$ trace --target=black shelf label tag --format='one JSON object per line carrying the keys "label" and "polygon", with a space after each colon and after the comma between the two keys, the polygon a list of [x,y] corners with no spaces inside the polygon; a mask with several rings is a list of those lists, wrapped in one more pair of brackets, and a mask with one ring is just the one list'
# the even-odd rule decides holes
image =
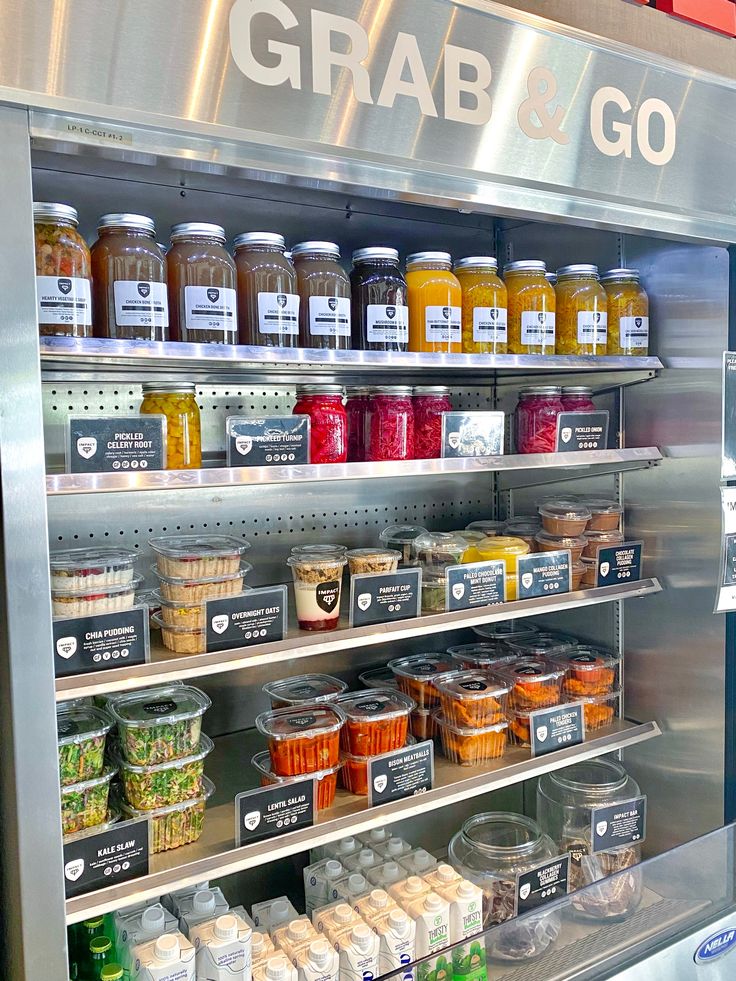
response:
{"label": "black shelf label tag", "polygon": [[66,897],[70,898],[105,887],[113,886],[149,874],[149,818],[145,818],[116,824],[106,830],[97,833],[83,834],[64,843],[64,881]]}
{"label": "black shelf label tag", "polygon": [[166,464],[165,449],[165,417],[161,415],[138,415],[125,417],[71,417],[68,422],[66,455],[67,473],[131,473],[165,469]]}
{"label": "black shelf label tag", "polygon": [[517,561],[517,596],[519,600],[560,594],[569,592],[571,587],[571,554],[569,549],[549,552],[541,552],[520,556]]}
{"label": "black shelf label tag", "polygon": [[390,573],[374,573],[356,574],[350,578],[350,627],[357,627],[418,617],[421,611],[421,570],[417,568],[409,568]]}
{"label": "black shelf label tag", "polygon": [[316,802],[315,790],[316,782],[312,777],[283,783],[238,794],[235,799],[236,827],[235,840],[238,847],[273,838],[293,831],[312,826],[315,822]]}
{"label": "black shelf label tag", "polygon": [[208,653],[282,640],[286,634],[287,620],[287,590],[285,585],[255,589],[235,596],[208,600],[205,605],[206,627],[206,648]]}
{"label": "black shelf label tag", "polygon": [[474,412],[442,412],[442,458],[490,457],[503,455],[504,450],[504,437],[505,417],[503,412],[491,411],[478,411]]}
{"label": "black shelf label tag", "polygon": [[310,418],[305,415],[255,417],[229,417],[226,424],[227,440],[227,466],[234,467],[277,466],[303,465],[309,463]]}
{"label": "black shelf label tag", "polygon": [[129,610],[67,618],[55,618],[53,622],[54,661],[56,677],[60,677],[146,663],[149,658],[149,610],[147,606],[137,606]]}
{"label": "black shelf label tag", "polygon": [[579,702],[538,710],[529,715],[531,743],[531,755],[535,757],[582,743],[585,737],[583,704]]}
{"label": "black shelf label tag", "polygon": [[465,610],[483,606],[499,604],[505,602],[505,563],[501,560],[491,560],[448,567],[446,571],[446,610],[451,611]]}
{"label": "black shelf label tag", "polygon": [[562,898],[567,894],[570,858],[568,854],[558,857],[534,868],[517,874],[516,881],[516,915],[520,916]]}
{"label": "black shelf label tag", "polygon": [[369,807],[418,795],[432,789],[434,778],[434,744],[431,739],[368,760],[368,791]]}
{"label": "black shelf label tag", "polygon": [[641,580],[641,570],[643,542],[628,542],[620,545],[600,548],[598,552],[596,583],[600,587]]}
{"label": "black shelf label tag", "polygon": [[594,854],[623,846],[640,845],[646,838],[646,819],[647,799],[645,795],[609,805],[593,808],[591,812],[591,830],[592,850]]}
{"label": "black shelf label tag", "polygon": [[591,412],[563,412],[558,415],[557,426],[556,452],[566,452],[607,449],[608,441],[609,414],[607,410]]}

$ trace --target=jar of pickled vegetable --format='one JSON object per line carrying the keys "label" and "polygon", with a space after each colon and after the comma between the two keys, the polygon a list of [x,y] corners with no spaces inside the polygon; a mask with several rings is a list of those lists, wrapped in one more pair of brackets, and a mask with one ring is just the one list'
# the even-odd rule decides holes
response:
{"label": "jar of pickled vegetable", "polygon": [[91,266],[90,252],[85,241],[77,230],[78,216],[76,209],[66,204],[33,202],[35,246],[37,309],[40,336],[63,335],[77,337],[92,337]]}
{"label": "jar of pickled vegetable", "polygon": [[556,451],[557,417],[564,409],[561,397],[561,388],[556,386],[537,386],[521,390],[514,418],[515,446],[518,454],[538,453],[552,453]]}
{"label": "jar of pickled vegetable", "polygon": [[237,317],[234,262],[225,248],[225,232],[221,226],[202,222],[186,222],[173,226],[171,233],[171,245],[166,256],[171,340],[195,343],[237,344]]}
{"label": "jar of pickled vegetable", "polygon": [[561,397],[563,408],[565,412],[589,412],[596,411],[596,407],[592,399],[592,389],[585,386],[568,386],[561,389]]}
{"label": "jar of pickled vegetable", "polygon": [[365,387],[347,388],[347,396],[346,409],[348,429],[348,451],[347,458],[348,462],[363,462],[366,458],[365,437],[369,399],[369,389]]}
{"label": "jar of pickled vegetable", "polygon": [[382,247],[369,247],[354,251],[352,258],[353,269],[350,275],[351,294],[352,345],[355,350],[390,351],[408,351],[409,333],[409,318],[407,302],[407,285],[398,265],[399,255],[397,249]]}
{"label": "jar of pickled vegetable", "polygon": [[507,354],[507,288],[498,275],[498,263],[494,257],[466,257],[455,262],[454,271],[462,287],[462,348],[464,353],[493,354]]}
{"label": "jar of pickled vegetable", "polygon": [[608,310],[607,297],[599,279],[597,266],[589,264],[573,264],[557,269],[556,301],[557,335],[556,351],[560,355],[605,355],[607,348],[607,332]]}
{"label": "jar of pickled vegetable", "polygon": [[556,306],[555,290],[546,279],[546,264],[532,259],[508,263],[504,268],[504,278],[508,293],[508,354],[555,354]]}
{"label": "jar of pickled vegetable", "polygon": [[170,470],[197,469],[202,465],[200,414],[195,395],[195,385],[191,383],[178,383],[152,382],[142,384],[143,400],[140,410],[141,414],[160,414],[166,416],[166,468]]}
{"label": "jar of pickled vegetable", "polygon": [[139,339],[163,341],[168,339],[169,316],[164,253],[156,242],[154,221],[146,216],[124,213],[103,215],[98,222],[98,238],[91,248],[91,257],[93,277],[92,283],[94,306],[94,335],[100,337]]}
{"label": "jar of pickled vegetable", "polygon": [[409,305],[409,350],[417,352],[437,352],[462,353],[462,290],[458,280],[451,270],[451,255],[445,252],[419,252],[408,256],[406,277]]}
{"label": "jar of pickled vegetable", "polygon": [[293,411],[294,415],[308,415],[310,419],[310,463],[317,464],[347,462],[347,418],[344,402],[344,389],[338,385],[297,385],[297,401]]}
{"label": "jar of pickled vegetable", "polygon": [[249,232],[236,236],[234,243],[239,299],[239,338],[241,344],[274,347],[295,348],[299,346],[299,323],[300,301],[297,286],[297,276],[293,263],[285,255],[285,241],[281,234],[270,232]]}
{"label": "jar of pickled vegetable", "polygon": [[393,460],[410,460],[414,458],[414,421],[411,388],[402,386],[379,386],[370,389],[366,434],[367,450],[366,459],[370,461]]}
{"label": "jar of pickled vegetable", "polygon": [[647,356],[649,348],[649,302],[647,294],[641,285],[639,271],[634,269],[613,269],[604,273],[601,279],[607,295],[609,322],[607,355]]}
{"label": "jar of pickled vegetable", "polygon": [[340,255],[339,247],[334,243],[318,241],[306,241],[294,246],[292,252],[296,271],[300,304],[299,315],[300,343],[302,347],[347,350],[351,348],[351,322],[350,281],[339,263]]}
{"label": "jar of pickled vegetable", "polygon": [[449,388],[442,386],[421,386],[413,388],[414,439],[414,459],[433,459],[440,458],[442,454],[442,413],[451,412],[453,408]]}
{"label": "jar of pickled vegetable", "polygon": [[556,272],[550,272],[545,273],[545,277],[552,287],[555,287],[557,284],[557,276]]}

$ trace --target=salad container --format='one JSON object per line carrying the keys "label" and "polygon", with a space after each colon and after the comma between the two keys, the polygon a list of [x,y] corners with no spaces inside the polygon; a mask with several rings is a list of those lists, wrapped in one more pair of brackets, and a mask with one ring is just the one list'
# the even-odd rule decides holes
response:
{"label": "salad container", "polygon": [[504,721],[509,690],[507,686],[496,681],[490,674],[477,670],[470,670],[457,673],[436,682],[435,686],[439,694],[442,716],[449,725],[468,729],[488,727]]}
{"label": "salad container", "polygon": [[64,835],[64,844],[108,830],[121,820],[121,812],[118,806],[111,801],[109,805],[108,811],[102,823],[80,831],[70,833]]}
{"label": "salad container", "polygon": [[[338,777],[344,764],[340,759],[337,764],[324,770],[315,772],[311,775],[317,782],[317,793],[316,798],[318,810],[325,810],[332,806],[335,799]],[[261,751],[253,756],[251,762],[259,774],[261,786],[266,786],[276,784],[286,784],[304,779],[303,775],[292,777],[280,776],[274,773],[271,764],[269,751]]]}
{"label": "salad container", "polygon": [[132,550],[121,548],[76,548],[52,552],[50,556],[50,569],[51,589],[66,592],[72,590],[88,591],[94,588],[124,585],[131,583],[134,576],[134,563],[139,555]]}
{"label": "salad container", "polygon": [[111,781],[117,772],[114,768],[108,767],[99,776],[62,787],[61,798],[62,831],[64,835],[75,833],[104,823],[108,813],[108,801]]}
{"label": "salad container", "polygon": [[214,784],[205,775],[201,795],[197,798],[151,810],[140,810],[125,802],[121,802],[120,807],[125,819],[148,817],[151,821],[151,852],[155,854],[197,841],[203,832],[206,802],[215,790]]}
{"label": "salad container", "polygon": [[563,686],[563,695],[572,698],[583,696],[595,696],[612,692],[618,684],[621,659],[604,648],[580,645],[551,656],[549,660],[566,671]]}
{"label": "salad container", "polygon": [[439,702],[439,696],[433,682],[457,670],[455,664],[447,655],[439,653],[427,653],[391,660],[388,665],[396,677],[400,690],[413,699],[418,709],[428,709],[436,707]]}
{"label": "salad container", "polygon": [[105,748],[108,734],[113,726],[113,721],[104,710],[90,706],[64,706],[57,714],[57,731],[60,780],[62,787],[99,777],[103,773]]}
{"label": "salad container", "polygon": [[245,540],[223,535],[173,535],[150,539],[148,543],[151,549],[155,551],[158,571],[165,576],[191,580],[197,579],[228,576],[238,572],[242,555],[249,549],[250,544]]}
{"label": "salad container", "polygon": [[337,765],[339,758],[340,732],[344,724],[344,716],[341,709],[328,703],[308,703],[261,713],[256,719],[256,728],[267,737],[272,769],[276,776],[293,776],[322,771]]}
{"label": "salad container", "polygon": [[207,600],[232,596],[243,592],[245,578],[253,567],[248,562],[241,562],[236,571],[223,576],[205,577],[196,579],[173,577],[162,574],[155,566],[152,570],[159,581],[159,593],[162,600],[187,604],[201,604]]}
{"label": "salad container", "polygon": [[148,811],[200,797],[203,789],[204,760],[214,747],[208,736],[201,734],[198,752],[189,756],[153,765],[135,765],[120,759],[116,760],[124,791],[125,800],[136,809]]}
{"label": "salad container", "polygon": [[150,765],[191,756],[199,750],[202,716],[211,705],[210,699],[197,688],[186,686],[163,686],[126,695],[110,704],[110,712],[117,723],[121,754],[126,761],[135,765]]}
{"label": "salad container", "polygon": [[552,665],[544,661],[529,658],[520,660],[499,669],[494,673],[510,688],[509,697],[509,706],[514,709],[530,711],[559,704],[561,696],[563,679],[565,674],[564,669]]}
{"label": "salad container", "polygon": [[436,712],[435,719],[440,731],[444,755],[453,763],[463,766],[475,766],[501,757],[506,749],[508,722],[504,720],[482,727],[472,727],[455,725],[448,720],[441,711]]}
{"label": "salad container", "polygon": [[75,617],[114,612],[120,612],[132,609],[135,604],[135,591],[143,581],[143,576],[132,576],[128,582],[104,587],[94,587],[86,586],[81,589],[51,589],[52,612],[55,617]]}
{"label": "salad container", "polygon": [[367,688],[393,689],[398,690],[398,681],[392,670],[387,665],[374,668],[368,669],[360,673],[358,677],[360,682]]}
{"label": "salad container", "polygon": [[402,692],[376,689],[368,692],[348,693],[339,697],[337,703],[345,716],[345,724],[340,733],[341,749],[358,756],[379,755],[404,746],[408,733],[410,712],[416,707],[414,701]]}
{"label": "salad container", "polygon": [[305,674],[266,683],[262,690],[270,699],[272,708],[276,709],[308,702],[333,702],[348,689],[347,683],[331,676],[320,674]]}

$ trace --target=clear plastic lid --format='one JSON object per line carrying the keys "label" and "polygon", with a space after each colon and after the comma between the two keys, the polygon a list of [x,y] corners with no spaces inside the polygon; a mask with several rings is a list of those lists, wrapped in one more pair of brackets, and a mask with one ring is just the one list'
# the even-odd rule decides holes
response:
{"label": "clear plastic lid", "polygon": [[490,725],[479,727],[459,726],[449,721],[444,715],[441,710],[435,712],[433,717],[436,724],[445,729],[461,737],[475,738],[495,732],[505,732],[508,728],[508,721],[497,722]]}
{"label": "clear plastic lid", "polygon": [[499,664],[509,663],[515,659],[516,655],[509,652],[502,642],[497,641],[480,642],[455,646],[448,648],[447,652],[454,660],[467,665],[471,665],[473,669],[481,669]]}
{"label": "clear plastic lid", "polygon": [[592,517],[591,512],[586,504],[564,500],[558,501],[551,501],[540,505],[539,510],[540,515],[554,519],[562,520],[587,522]]}
{"label": "clear plastic lid", "polygon": [[204,759],[214,750],[214,743],[205,733],[201,733],[198,751],[188,756],[169,760],[160,763],[139,765],[128,762],[118,752],[113,752],[114,761],[119,770],[125,770],[137,774],[152,774],[172,770],[178,770]]}
{"label": "clear plastic lid", "polygon": [[359,674],[359,681],[367,688],[377,688],[381,689],[388,688],[396,690],[399,687],[395,676],[388,666],[380,667],[369,669]]}
{"label": "clear plastic lid", "polygon": [[440,653],[428,653],[408,656],[390,661],[388,665],[395,675],[408,678],[415,681],[430,681],[434,682],[443,676],[457,671],[457,667],[448,656]]}
{"label": "clear plastic lid", "polygon": [[271,782],[284,783],[294,782],[309,778],[319,780],[334,774],[338,773],[343,765],[343,761],[339,760],[337,764],[331,767],[318,771],[305,774],[290,776],[284,776],[273,773],[269,750],[257,752],[251,759],[251,764],[259,773],[268,778]]}
{"label": "clear plastic lid", "polygon": [[416,707],[414,700],[400,691],[384,690],[377,689],[370,692],[351,692],[340,696],[337,702],[349,722],[378,722],[400,717],[406,715]]}
{"label": "clear plastic lid", "polygon": [[458,533],[448,532],[427,532],[414,539],[414,552],[419,561],[431,565],[444,565],[451,564],[461,559],[468,546],[467,540]]}
{"label": "clear plastic lid", "polygon": [[623,533],[617,530],[590,530],[586,531],[582,541],[587,544],[593,544],[603,546],[609,544],[618,544],[624,541]]}
{"label": "clear plastic lid", "polygon": [[592,515],[601,514],[622,514],[624,509],[621,505],[611,499],[599,498],[584,498],[583,503],[591,512]]}
{"label": "clear plastic lid", "polygon": [[211,797],[215,790],[215,785],[205,774],[202,778],[202,794],[198,797],[148,810],[142,810],[134,807],[124,800],[119,800],[118,805],[125,816],[129,818],[144,817],[153,819],[178,812],[183,812],[191,808],[204,804]]}
{"label": "clear plastic lid", "polygon": [[[155,607],[151,619],[158,620],[162,619],[155,613],[155,608],[163,606],[168,609],[201,610],[204,614],[204,608],[207,601],[203,600],[192,602],[180,600],[173,600],[165,598],[157,591],[151,591],[146,600],[147,605]],[[243,595],[253,590],[249,586],[244,586],[241,594],[234,594],[234,596]],[[164,623],[165,628],[175,630],[180,626],[175,624]],[[139,600],[144,601],[142,594],[139,594]]]}
{"label": "clear plastic lid", "polygon": [[508,620],[472,627],[475,633],[491,640],[505,642],[528,638],[538,633],[540,628],[530,621],[520,620]]}
{"label": "clear plastic lid", "polygon": [[504,556],[515,556],[527,554],[529,550],[529,544],[522,539],[503,535],[496,535],[484,538],[478,545],[477,548],[482,557],[485,553],[492,554],[493,558],[500,558]]}
{"label": "clear plastic lid", "polygon": [[563,667],[574,669],[576,674],[594,675],[600,673],[601,669],[615,671],[622,659],[606,648],[582,644],[550,655],[549,660]]}
{"label": "clear plastic lid", "polygon": [[550,550],[557,549],[561,550],[583,548],[587,542],[587,537],[570,535],[554,535],[544,531],[539,531],[535,537],[535,541],[539,544],[545,546],[546,550]]}
{"label": "clear plastic lid", "polygon": [[229,557],[242,554],[250,548],[250,543],[242,539],[220,535],[176,535],[149,539],[148,544],[153,551],[170,559],[180,561],[194,561],[204,558]]}
{"label": "clear plastic lid", "polygon": [[528,658],[523,658],[511,664],[500,667],[496,672],[499,677],[511,685],[536,681],[542,682],[553,681],[563,677],[565,673],[564,669],[540,659]]}
{"label": "clear plastic lid", "polygon": [[577,639],[571,636],[549,632],[540,632],[530,637],[506,641],[509,649],[517,653],[524,658],[546,658],[570,648],[576,647],[579,643]]}
{"label": "clear plastic lid", "polygon": [[402,553],[396,549],[376,548],[367,547],[349,550],[346,554],[347,559],[351,569],[355,568],[357,572],[385,571],[389,567],[398,563],[402,557]]}
{"label": "clear plastic lid", "polygon": [[305,674],[271,682],[264,684],[262,691],[273,700],[287,705],[294,705],[306,702],[331,702],[347,690],[347,683],[331,676],[320,674]]}
{"label": "clear plastic lid", "polygon": [[[160,612],[150,612],[150,620],[157,628],[175,634],[183,635],[185,634],[190,635],[194,634],[203,637],[206,632],[206,625],[197,626],[177,624],[173,624],[166,622]],[[176,608],[191,607],[203,607],[205,601],[195,604],[184,604],[180,602],[172,601],[171,605]]]}
{"label": "clear plastic lid", "polygon": [[486,520],[480,520],[469,523],[465,529],[469,531],[477,531],[482,533],[484,537],[489,537],[500,534],[504,526],[504,522],[496,520],[488,519]]}
{"label": "clear plastic lid", "polygon": [[256,726],[260,732],[269,738],[277,740],[302,739],[339,731],[344,723],[344,715],[340,709],[333,705],[324,704],[299,705],[265,712],[256,717]]}
{"label": "clear plastic lid", "polygon": [[84,574],[89,575],[115,571],[126,568],[132,568],[139,555],[135,551],[123,548],[76,548],[56,551],[51,553],[49,562],[50,570],[54,573],[69,571],[75,574]]}
{"label": "clear plastic lid", "polygon": [[345,556],[347,552],[347,547],[339,544],[308,544],[293,546],[290,551],[290,554],[295,556],[312,555],[325,555],[333,553],[340,553]]}
{"label": "clear plastic lid", "polygon": [[241,561],[238,571],[223,575],[193,579],[168,576],[160,572],[155,566],[150,569],[159,581],[174,586],[196,586],[224,582],[228,582],[243,577],[253,570],[253,566],[247,562]]}
{"label": "clear plastic lid", "polygon": [[91,706],[78,705],[61,708],[57,713],[57,737],[59,746],[82,742],[89,739],[104,736],[112,729],[114,722],[108,713],[102,709]]}
{"label": "clear plastic lid", "polygon": [[417,538],[423,535],[428,534],[427,529],[421,526],[401,525],[393,525],[382,530],[379,536],[380,541],[384,542],[389,546],[393,543],[401,545],[410,544],[414,542]]}
{"label": "clear plastic lid", "polygon": [[528,517],[530,518],[516,519],[509,521],[504,525],[504,534],[511,537],[528,538],[533,537],[541,530],[541,520],[537,517]]}
{"label": "clear plastic lid", "polygon": [[435,681],[435,687],[441,694],[464,701],[472,701],[491,697],[499,699],[508,694],[509,688],[483,671],[467,670]]}
{"label": "clear plastic lid", "polygon": [[127,583],[115,583],[108,585],[97,585],[89,584],[76,588],[52,587],[51,592],[52,598],[64,597],[93,598],[103,598],[135,591],[143,581],[143,577],[135,574]]}
{"label": "clear plastic lid", "polygon": [[98,776],[72,784],[68,784],[60,788],[63,808],[64,804],[64,797],[70,794],[77,794],[86,792],[88,790],[102,786],[105,784],[110,784],[117,773],[117,768],[107,766],[104,770],[102,774]]}
{"label": "clear plastic lid", "polygon": [[109,705],[109,711],[117,722],[128,728],[133,727],[139,728],[155,726],[183,721],[202,716],[211,705],[210,699],[201,690],[187,686],[162,686],[128,694],[116,700]]}

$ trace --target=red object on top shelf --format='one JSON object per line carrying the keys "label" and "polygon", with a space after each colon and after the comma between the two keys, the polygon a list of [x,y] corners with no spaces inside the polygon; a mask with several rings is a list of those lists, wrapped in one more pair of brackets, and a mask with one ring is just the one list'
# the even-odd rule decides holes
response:
{"label": "red object on top shelf", "polygon": [[657,0],[656,6],[658,10],[678,17],[700,26],[732,36],[736,36],[736,0]]}

